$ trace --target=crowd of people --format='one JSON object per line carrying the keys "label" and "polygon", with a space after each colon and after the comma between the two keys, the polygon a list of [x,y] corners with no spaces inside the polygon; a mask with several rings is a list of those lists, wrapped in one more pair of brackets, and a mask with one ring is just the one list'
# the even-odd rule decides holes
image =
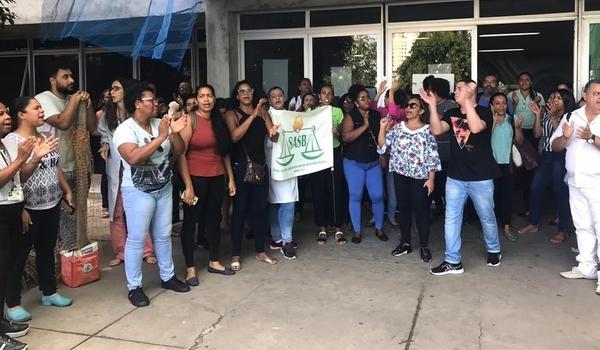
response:
{"label": "crowd of people", "polygon": [[[103,170],[104,217],[108,217],[114,258],[108,264],[114,267],[124,262],[128,299],[139,308],[151,303],[143,289],[142,262],[158,265],[162,288],[184,293],[199,285],[194,249],[200,244],[209,250],[208,272],[229,276],[241,272],[243,236],[254,239],[255,259],[271,266],[279,261],[266,250],[280,251],[285,259],[296,259],[298,246],[293,236],[294,224],[301,217],[308,188],[312,194],[315,239],[319,245],[327,244],[328,232],[332,232],[335,244],[346,245],[345,231],[351,231],[351,243],[360,244],[370,225],[379,241],[389,240],[383,226],[386,220],[400,232],[400,243],[390,253],[397,257],[413,252],[411,236],[413,217],[417,228],[420,260],[428,264],[433,258],[429,245],[431,219],[444,213],[445,255],[429,272],[434,275],[462,274],[461,237],[463,216],[478,216],[489,266],[499,266],[502,260],[500,237],[515,242],[519,236],[539,232],[547,187],[554,192],[557,232],[549,241],[559,244],[567,238],[571,225],[575,226],[579,253],[576,266],[560,275],[566,278],[597,279],[600,226],[600,83],[595,79],[585,84],[582,101],[577,102],[567,85],[559,85],[546,97],[533,89],[533,76],[526,72],[518,75],[518,88],[508,93],[495,74],[486,74],[479,85],[471,80],[458,81],[453,93],[447,80],[430,76],[416,95],[402,89],[398,82],[382,82],[373,97],[363,85],[353,85],[338,98],[333,86],[325,83],[314,90],[310,79],[302,78],[296,94],[288,101],[283,88],[275,86],[264,93],[246,79],[236,83],[228,99],[217,98],[213,87],[204,83],[193,91],[190,82],[182,82],[171,103],[159,98],[152,83],[117,78],[103,94],[101,108],[96,111],[89,93],[77,90],[71,67],[58,63],[49,73],[49,90],[32,97],[19,97],[10,107],[0,103],[0,156],[0,300],[7,305],[6,316],[0,319],[0,343],[13,350],[27,347],[13,338],[26,334],[31,314],[21,302],[21,276],[32,246],[35,250],[42,305],[66,307],[74,301],[56,291],[55,248],[68,249],[76,245],[74,216],[59,208],[77,204],[73,132],[78,126],[101,138],[98,153],[105,163]],[[280,142],[277,110],[308,111],[330,105],[334,166],[302,177],[278,181],[269,176],[273,143]],[[186,266],[184,279],[176,277],[172,245],[172,224],[179,221],[180,204],[184,209],[180,238]],[[513,187],[523,191],[522,215],[528,218],[527,226],[513,230]],[[231,230],[231,264],[226,267],[220,254],[222,229]]]}

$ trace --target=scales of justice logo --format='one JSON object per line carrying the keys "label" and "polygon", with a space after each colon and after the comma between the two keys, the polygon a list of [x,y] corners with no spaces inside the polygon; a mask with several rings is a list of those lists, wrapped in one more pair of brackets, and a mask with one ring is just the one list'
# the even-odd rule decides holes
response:
{"label": "scales of justice logo", "polygon": [[321,157],[324,153],[319,144],[316,134],[316,127],[314,126],[304,128],[304,122],[301,115],[299,115],[294,118],[292,125],[292,130],[282,130],[282,136],[283,136],[281,153],[276,160],[281,166],[285,166],[291,163],[295,156],[299,153],[301,157],[307,160],[313,160]]}

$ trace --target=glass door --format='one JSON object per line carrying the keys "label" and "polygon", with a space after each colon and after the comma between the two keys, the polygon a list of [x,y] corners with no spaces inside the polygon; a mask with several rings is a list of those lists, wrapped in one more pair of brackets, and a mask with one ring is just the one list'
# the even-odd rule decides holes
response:
{"label": "glass door", "polygon": [[422,86],[422,81],[426,76],[431,75],[449,80],[452,91],[456,81],[472,76],[473,69],[472,54],[473,50],[472,35],[473,29],[459,29],[455,30],[422,31],[418,30],[394,31],[388,37],[391,43],[391,55],[388,59],[391,68],[388,72],[388,77],[398,80],[403,88],[407,88],[416,94]]}

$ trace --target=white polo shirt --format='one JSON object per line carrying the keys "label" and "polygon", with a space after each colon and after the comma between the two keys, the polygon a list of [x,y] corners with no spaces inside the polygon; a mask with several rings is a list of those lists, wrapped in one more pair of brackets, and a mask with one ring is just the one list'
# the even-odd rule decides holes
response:
{"label": "white polo shirt", "polygon": [[[573,133],[566,147],[566,172],[565,181],[568,185],[580,188],[600,187],[600,150],[595,145],[587,143],[587,141],[576,137],[577,129],[586,127],[588,121],[584,106],[572,112],[570,120],[574,128]],[[592,132],[597,138],[600,137],[600,113],[589,124]],[[550,144],[557,138],[562,137],[563,133],[562,128],[563,124],[566,123],[566,114],[561,120],[550,140]]]}

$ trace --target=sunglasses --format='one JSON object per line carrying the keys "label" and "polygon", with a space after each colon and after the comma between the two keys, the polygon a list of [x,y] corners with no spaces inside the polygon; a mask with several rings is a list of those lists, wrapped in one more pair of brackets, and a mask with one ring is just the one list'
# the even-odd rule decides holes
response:
{"label": "sunglasses", "polygon": [[247,95],[245,94],[249,95],[253,94],[254,90],[254,89],[251,88],[246,90],[244,89],[239,89],[238,91],[238,95]]}
{"label": "sunglasses", "polygon": [[407,105],[407,109],[413,109],[418,107],[421,108],[421,105],[417,103],[416,103],[412,102],[414,103],[410,103]]}

